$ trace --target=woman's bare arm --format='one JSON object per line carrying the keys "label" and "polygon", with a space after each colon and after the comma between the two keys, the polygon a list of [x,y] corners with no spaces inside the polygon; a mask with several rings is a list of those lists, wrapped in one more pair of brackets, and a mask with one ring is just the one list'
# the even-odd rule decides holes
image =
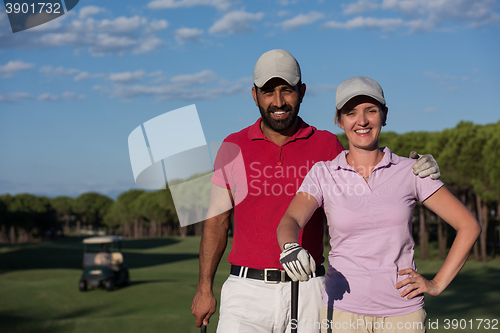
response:
{"label": "woman's bare arm", "polygon": [[287,210],[281,220],[277,230],[278,241],[281,249],[283,250],[283,244],[289,243],[298,242],[298,236],[303,227],[304,227],[312,215],[318,207],[318,201],[311,195],[304,192],[299,192],[292,200]]}
{"label": "woman's bare arm", "polygon": [[410,299],[420,294],[425,293],[436,296],[442,293],[455,277],[461,269],[465,263],[473,246],[477,239],[481,231],[480,225],[472,214],[450,191],[443,186],[422,203],[428,208],[435,213],[454,228],[458,232],[444,263],[432,281],[427,280],[410,268],[404,269],[397,272],[401,275],[410,274],[410,277],[396,284],[396,289],[408,285],[406,289],[402,291],[401,296]]}

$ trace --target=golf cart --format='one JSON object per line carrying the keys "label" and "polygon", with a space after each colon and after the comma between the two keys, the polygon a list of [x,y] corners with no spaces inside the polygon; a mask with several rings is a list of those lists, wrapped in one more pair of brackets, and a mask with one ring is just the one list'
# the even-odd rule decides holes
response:
{"label": "golf cart", "polygon": [[[90,237],[83,240],[84,247],[83,262],[83,267],[84,271],[80,280],[79,285],[80,291],[86,291],[88,286],[95,288],[103,286],[109,291],[113,290],[116,285],[129,285],[129,273],[121,252],[121,243],[126,238],[119,236],[99,236],[97,237]],[[114,252],[114,245],[118,244],[118,251]]]}

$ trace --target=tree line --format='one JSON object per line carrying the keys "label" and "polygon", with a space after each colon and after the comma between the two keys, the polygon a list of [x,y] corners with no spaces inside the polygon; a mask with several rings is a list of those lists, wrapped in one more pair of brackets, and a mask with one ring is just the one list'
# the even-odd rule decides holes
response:
{"label": "tree line", "polygon": [[[29,242],[32,238],[45,239],[61,235],[95,233],[101,229],[130,238],[200,235],[202,231],[202,222],[186,227],[180,227],[178,215],[192,212],[201,217],[208,206],[208,201],[198,200],[200,205],[192,207],[181,207],[179,212],[176,211],[169,188],[157,191],[130,190],[123,193],[115,200],[101,194],[92,192],[85,193],[76,198],[64,196],[50,198],[28,194],[8,195],[0,195],[0,243],[20,243]],[[497,252],[499,239],[500,199],[500,122],[486,125],[477,125],[470,122],[460,122],[456,127],[438,132],[412,132],[401,134],[390,132],[382,132],[380,136],[380,146],[387,146],[395,153],[401,156],[407,156],[411,150],[433,155],[438,162],[441,170],[441,179],[452,192],[464,203],[480,222],[483,231],[473,251],[474,259],[485,261],[488,255],[494,256]],[[420,246],[420,257],[426,260],[429,256],[429,243],[435,239],[438,245],[439,257],[444,258],[454,237],[454,230],[419,203],[414,210],[413,231],[415,239]],[[190,192],[187,197],[199,196],[206,197],[209,190],[205,182],[201,189],[185,186]],[[343,134],[338,136],[344,147],[348,147],[347,137]]]}
{"label": "tree line", "polygon": [[87,235],[98,234],[99,230],[104,230],[108,233],[121,234],[126,237],[135,238],[170,236],[180,234],[176,212],[171,195],[167,190],[148,192],[141,190],[130,190],[119,195],[116,201],[104,195],[93,192],[84,193],[76,198],[65,196],[50,198],[28,194],[10,195],[0,196],[0,243],[22,243],[29,242],[33,237],[41,239],[53,238],[59,235]]}

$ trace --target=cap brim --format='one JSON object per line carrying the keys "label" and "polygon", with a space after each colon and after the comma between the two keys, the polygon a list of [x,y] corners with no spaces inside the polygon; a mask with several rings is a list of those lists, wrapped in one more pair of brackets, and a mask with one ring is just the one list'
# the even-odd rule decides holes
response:
{"label": "cap brim", "polygon": [[340,101],[336,104],[336,109],[339,110],[345,105],[348,101],[357,96],[367,96],[372,98],[376,100],[382,104],[383,105],[385,105],[386,102],[384,98],[380,98],[380,96],[375,96],[374,94],[370,93],[360,92],[356,92],[356,93],[349,95]]}
{"label": "cap brim", "polygon": [[300,80],[300,77],[294,75],[289,73],[281,72],[276,72],[269,75],[264,76],[266,77],[260,77],[256,79],[254,79],[254,83],[257,87],[261,88],[270,80],[274,78],[280,78],[284,80],[289,84],[293,86],[297,85]]}

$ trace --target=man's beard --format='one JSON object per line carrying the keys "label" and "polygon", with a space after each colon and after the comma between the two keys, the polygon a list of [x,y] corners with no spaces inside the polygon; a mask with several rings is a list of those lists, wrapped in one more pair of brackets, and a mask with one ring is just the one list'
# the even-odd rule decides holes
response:
{"label": "man's beard", "polygon": [[[294,125],[298,116],[299,109],[301,104],[298,104],[295,108],[288,104],[285,104],[280,108],[270,105],[267,110],[267,111],[262,108],[259,103],[259,109],[265,126],[277,132],[280,132],[288,129]],[[291,113],[284,119],[277,120],[272,117],[271,113],[277,111],[283,111]]]}

